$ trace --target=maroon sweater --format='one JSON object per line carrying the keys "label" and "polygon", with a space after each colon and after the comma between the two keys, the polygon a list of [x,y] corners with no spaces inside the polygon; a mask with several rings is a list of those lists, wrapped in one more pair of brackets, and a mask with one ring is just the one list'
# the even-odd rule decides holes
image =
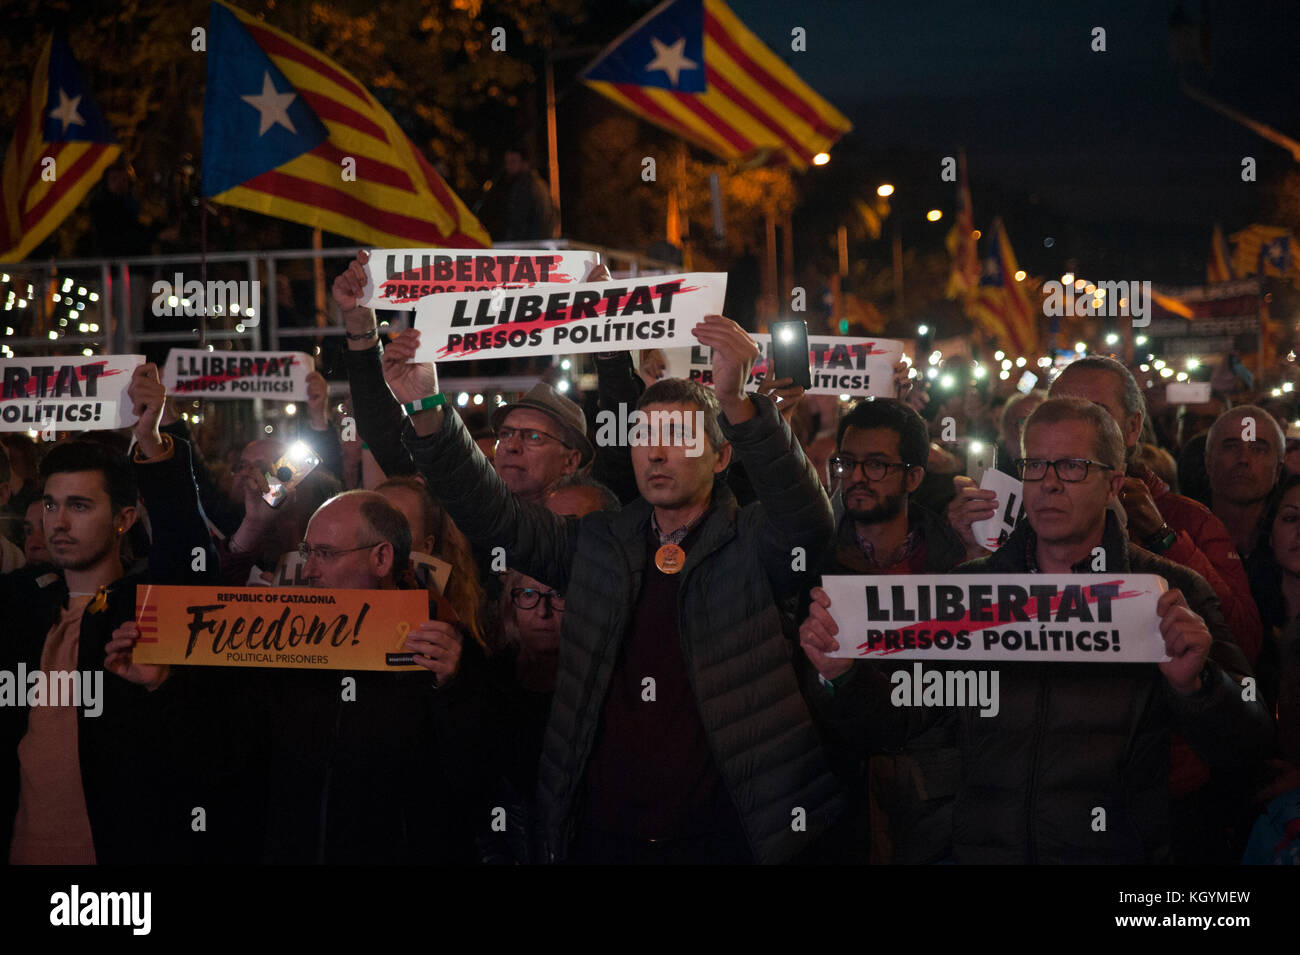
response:
{"label": "maroon sweater", "polygon": [[[612,678],[586,775],[587,826],[595,831],[632,839],[687,840],[722,836],[744,846],[745,838],[739,816],[714,761],[684,657],[678,615],[679,575],[665,575],[655,565],[653,556],[659,545],[652,528],[647,534],[648,561],[644,580]],[[680,544],[687,554],[697,539],[702,522]],[[644,679],[654,678],[654,700],[648,700]]]}

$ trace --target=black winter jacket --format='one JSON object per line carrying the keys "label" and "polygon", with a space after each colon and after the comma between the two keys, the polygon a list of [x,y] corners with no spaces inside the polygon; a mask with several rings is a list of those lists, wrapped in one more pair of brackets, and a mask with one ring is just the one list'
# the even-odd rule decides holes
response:
{"label": "black winter jacket", "polygon": [[[747,464],[762,503],[740,509],[722,482],[714,486],[714,507],[682,569],[679,603],[682,649],[716,763],[744,825],[753,855],[760,862],[785,862],[811,846],[838,816],[842,804],[791,663],[792,646],[784,634],[777,601],[795,597],[801,582],[793,549],[803,547],[809,567],[815,565],[832,533],[830,506],[812,469],[769,399],[752,397],[759,415],[739,425],[721,424],[737,456]],[[563,518],[510,494],[473,443],[455,412],[448,412],[440,432],[421,439],[407,426],[406,443],[422,472],[459,527],[482,546],[504,546],[509,565],[567,595],[556,687],[540,767],[539,798],[552,861],[566,858],[580,807],[576,805],[612,675],[644,575],[651,506],[641,498],[618,513],[596,512],[579,519]],[[806,830],[796,831],[791,822],[798,807],[806,813]]]}
{"label": "black winter jacket", "polygon": [[[1213,637],[1204,689],[1189,698],[1174,693],[1155,664],[1024,663],[1000,665],[1000,709],[995,717],[982,717],[974,706],[956,712],[891,706],[889,681],[876,666],[858,662],[832,694],[823,688],[814,699],[844,738],[873,751],[892,748],[941,720],[954,720],[963,762],[961,783],[953,813],[953,856],[958,863],[1147,863],[1168,861],[1170,837],[1168,786],[1170,733],[1177,730],[1212,768],[1232,771],[1257,764],[1272,746],[1272,720],[1260,703],[1242,701],[1241,680],[1252,671],[1227,629],[1212,589],[1198,574],[1131,545],[1109,510],[1103,540],[1108,572],[1158,574],[1183,593],[1191,609],[1203,617]],[[1022,522],[998,553],[963,565],[958,573],[1027,573],[1026,548],[1035,545],[1029,522]],[[1105,810],[1105,829],[1094,828],[1097,807]],[[1091,558],[1073,567],[1073,573],[1089,573]]]}
{"label": "black winter jacket", "polygon": [[[179,860],[192,837],[191,810],[195,803],[181,709],[187,676],[180,667],[153,693],[103,670],[106,645],[118,625],[135,618],[136,586],[146,584],[206,584],[218,563],[200,507],[188,443],[174,439],[174,456],[158,463],[133,463],[142,498],[150,514],[153,534],[147,573],[124,577],[110,585],[104,610],[82,616],[77,665],[80,671],[100,671],[103,682],[102,714],[93,718],[78,710],[78,740],[81,774],[97,861],[101,864],[164,863]],[[14,672],[21,661],[29,673],[38,670],[46,638],[65,605],[68,592],[62,576],[45,567],[0,576],[0,602],[5,618],[4,636],[0,640],[0,669]],[[19,771],[17,748],[27,729],[29,709],[22,707],[0,707],[0,841],[6,860],[18,805]],[[201,566],[192,553],[194,547],[205,548]]]}

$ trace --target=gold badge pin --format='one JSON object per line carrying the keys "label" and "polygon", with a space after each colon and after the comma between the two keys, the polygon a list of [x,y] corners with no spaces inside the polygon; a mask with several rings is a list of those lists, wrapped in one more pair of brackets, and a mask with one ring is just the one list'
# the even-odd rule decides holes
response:
{"label": "gold badge pin", "polygon": [[680,547],[674,544],[664,544],[655,552],[655,565],[662,572],[666,574],[676,574],[683,568],[685,557],[685,551]]}

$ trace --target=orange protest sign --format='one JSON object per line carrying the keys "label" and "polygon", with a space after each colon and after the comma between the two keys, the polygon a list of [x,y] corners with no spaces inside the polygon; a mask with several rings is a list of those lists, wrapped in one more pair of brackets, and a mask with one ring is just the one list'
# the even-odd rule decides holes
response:
{"label": "orange protest sign", "polygon": [[410,670],[418,666],[403,645],[408,632],[429,618],[429,593],[422,590],[321,590],[289,588],[190,587],[152,585],[137,588],[136,622],[141,632],[133,657],[138,663],[214,666],[240,666],[389,671]]}

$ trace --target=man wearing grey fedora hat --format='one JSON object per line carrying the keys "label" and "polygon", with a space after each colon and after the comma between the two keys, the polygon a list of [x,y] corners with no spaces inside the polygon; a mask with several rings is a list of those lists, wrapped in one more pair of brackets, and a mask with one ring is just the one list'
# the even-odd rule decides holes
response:
{"label": "man wearing grey fedora hat", "polygon": [[594,449],[587,436],[587,422],[580,407],[544,382],[540,382],[518,401],[498,408],[490,419],[498,441],[494,461],[497,472],[509,490],[527,500],[540,503],[562,478],[587,465],[594,457]]}

